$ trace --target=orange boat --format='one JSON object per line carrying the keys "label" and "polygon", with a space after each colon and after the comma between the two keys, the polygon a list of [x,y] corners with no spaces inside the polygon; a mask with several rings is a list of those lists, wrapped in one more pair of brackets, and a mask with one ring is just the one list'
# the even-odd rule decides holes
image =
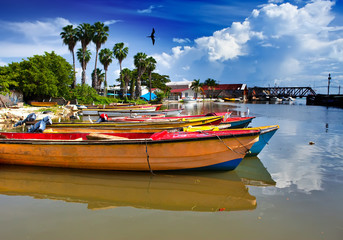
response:
{"label": "orange boat", "polygon": [[251,147],[258,139],[260,130],[244,130],[192,132],[172,132],[164,131],[156,133],[106,133],[101,134],[79,133],[24,133],[4,132],[0,133],[0,163],[8,164],[74,168],[120,170],[148,171],[194,169],[219,170],[231,170],[236,168]]}
{"label": "orange boat", "polygon": [[30,105],[38,107],[46,107],[57,106],[57,102],[31,102]]}

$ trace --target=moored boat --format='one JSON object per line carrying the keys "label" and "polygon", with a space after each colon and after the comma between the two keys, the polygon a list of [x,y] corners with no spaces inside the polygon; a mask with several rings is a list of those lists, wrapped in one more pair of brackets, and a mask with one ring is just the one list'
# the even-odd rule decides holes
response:
{"label": "moored boat", "polygon": [[116,134],[64,133],[18,133],[4,132],[0,133],[0,163],[7,164],[74,168],[120,170],[149,171],[191,169],[214,170],[231,170],[235,169],[252,146],[258,139],[260,130],[247,130],[236,131],[208,131],[204,133],[192,132],[172,132],[164,131],[156,133],[120,133]]}
{"label": "moored boat", "polygon": [[192,125],[195,126],[200,125],[204,125],[212,123],[218,123],[222,121],[223,116],[208,116],[206,117],[190,119],[177,119],[173,121],[162,121],[140,122],[102,122],[98,123],[82,122],[66,122],[54,123],[51,125],[47,126],[47,128],[90,128],[113,129],[131,129],[154,128],[165,129],[180,128]]}
{"label": "moored boat", "polygon": [[58,105],[57,102],[34,102],[34,101],[30,103],[31,106],[40,107],[47,107],[56,106]]}
{"label": "moored boat", "polygon": [[[277,125],[272,125],[268,126],[265,126],[249,128],[247,129],[256,130],[260,130],[260,135],[259,140],[255,143],[254,144],[249,151],[246,156],[257,156],[263,149],[268,143],[269,141],[275,133],[279,128],[279,126]],[[206,131],[222,131],[225,129],[221,128],[220,129],[220,124],[219,126],[190,126],[183,128],[183,131],[187,132]]]}

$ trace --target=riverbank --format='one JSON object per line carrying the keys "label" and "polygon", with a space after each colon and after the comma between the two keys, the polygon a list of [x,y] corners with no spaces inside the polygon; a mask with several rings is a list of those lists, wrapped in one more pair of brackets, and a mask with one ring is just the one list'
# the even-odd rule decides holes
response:
{"label": "riverbank", "polygon": [[31,113],[35,113],[37,117],[35,118],[38,120],[42,119],[47,116],[51,116],[49,117],[54,121],[55,119],[55,121],[61,118],[68,118],[71,114],[72,116],[72,109],[69,107],[64,106],[48,107],[40,107],[25,106],[21,107],[0,108],[0,130],[7,130],[12,128],[15,123],[26,118],[26,116],[30,114]]}

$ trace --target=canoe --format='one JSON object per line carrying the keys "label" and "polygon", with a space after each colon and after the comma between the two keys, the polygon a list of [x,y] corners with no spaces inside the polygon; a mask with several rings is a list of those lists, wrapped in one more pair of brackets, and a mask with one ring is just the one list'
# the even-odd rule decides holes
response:
{"label": "canoe", "polygon": [[98,123],[82,122],[66,122],[54,123],[51,125],[46,125],[47,129],[50,128],[90,128],[113,129],[137,129],[150,128],[167,129],[171,129],[180,128],[192,125],[195,126],[208,124],[212,123],[216,123],[221,122],[222,116],[211,116],[207,117],[192,119],[184,119],[172,121],[164,121],[142,122],[102,122]]}
{"label": "canoe", "polygon": [[259,141],[255,143],[247,154],[247,156],[255,156],[259,154],[268,143],[269,141],[275,133],[279,128],[279,126],[277,125],[270,125],[272,126],[267,126],[250,128],[248,129],[257,130],[259,129],[261,133]]}
{"label": "canoe", "polygon": [[140,209],[155,209],[171,211],[185,211],[206,212],[252,210],[256,208],[256,198],[249,193],[248,189],[234,171],[226,172],[225,179],[217,178],[215,174],[210,175],[203,171],[193,172],[186,172],[160,173],[153,176],[145,172],[118,172],[87,170],[19,166],[9,165],[2,165],[0,169],[0,194],[11,196],[27,196],[37,199],[59,200],[69,203],[76,203],[93,210],[107,209],[118,207],[132,207]]}
{"label": "canoe", "polygon": [[46,107],[57,106],[57,102],[31,102],[30,104],[31,106],[42,107]]}
{"label": "canoe", "polygon": [[127,122],[153,122],[159,121],[166,122],[164,121],[186,120],[192,120],[209,117],[214,116],[222,116],[222,119],[220,120],[209,123],[203,124],[201,125],[217,125],[219,124],[227,126],[227,128],[244,128],[248,126],[255,117],[229,117],[230,113],[224,112],[220,112],[216,113],[212,113],[200,115],[175,116],[171,117],[163,117],[159,116],[157,117],[153,116],[149,117],[138,117],[122,118],[122,121]]}
{"label": "canoe", "polygon": [[160,117],[160,115],[168,116],[168,117],[180,115],[183,110],[184,109],[170,109],[154,111],[150,111],[137,109],[132,111],[128,110],[109,111],[105,111],[107,112],[99,110],[96,114],[91,114],[93,115],[97,115],[106,114],[110,117],[115,117],[130,116],[128,117],[140,116],[144,115],[148,116]]}
{"label": "canoe", "polygon": [[107,116],[121,116],[124,114],[130,115],[131,114],[135,113],[137,114],[142,113],[146,114],[148,112],[154,112],[156,111],[156,107],[154,106],[149,106],[147,107],[131,107],[123,109],[82,109],[82,114],[85,115],[99,115],[105,113],[109,115]]}
{"label": "canoe", "polygon": [[205,133],[191,132],[172,132],[164,131],[156,133],[119,133],[115,134],[65,133],[30,133],[0,132],[0,164],[9,164],[39,166],[93,169],[147,171],[198,169],[205,170],[231,170],[235,169],[254,143],[258,140],[260,130],[235,130],[233,131],[209,131]]}
{"label": "canoe", "polygon": [[[257,156],[268,143],[271,138],[279,128],[279,126],[277,125],[269,125],[271,126],[266,126],[249,128],[247,129],[254,130],[260,130],[260,136],[258,141],[252,146],[250,150],[247,154],[246,156]],[[213,125],[215,126],[190,126],[183,128],[183,131],[188,132],[211,131],[215,131],[224,130],[224,129],[219,126],[221,125],[217,126]]]}

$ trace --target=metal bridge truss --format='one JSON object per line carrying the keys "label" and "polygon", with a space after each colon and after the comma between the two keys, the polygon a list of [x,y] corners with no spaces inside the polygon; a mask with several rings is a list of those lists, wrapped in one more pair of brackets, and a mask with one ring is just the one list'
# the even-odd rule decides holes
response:
{"label": "metal bridge truss", "polygon": [[309,95],[316,95],[316,92],[310,87],[269,87],[265,88],[258,88],[263,91],[270,96],[281,97],[305,97]]}

